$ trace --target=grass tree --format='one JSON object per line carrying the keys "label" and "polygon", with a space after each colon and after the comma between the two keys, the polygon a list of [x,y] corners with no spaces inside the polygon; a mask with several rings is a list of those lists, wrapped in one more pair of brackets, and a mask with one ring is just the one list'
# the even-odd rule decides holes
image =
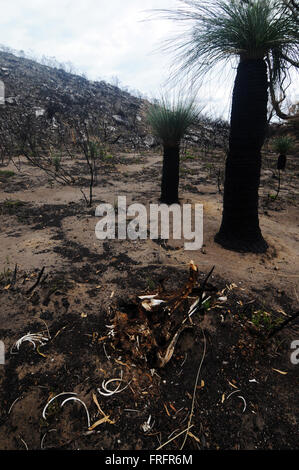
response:
{"label": "grass tree", "polygon": [[161,141],[163,145],[163,165],[160,201],[169,205],[179,202],[178,194],[179,184],[180,148],[181,141],[189,127],[196,122],[198,111],[193,99],[189,100],[183,99],[169,99],[163,96],[158,102],[150,107],[148,113],[148,121],[151,126],[154,133]]}
{"label": "grass tree", "polygon": [[294,145],[293,139],[288,136],[282,136],[276,138],[273,143],[273,147],[274,151],[278,153],[277,169],[280,170],[284,170],[286,167],[286,159],[287,155],[292,149]]}
{"label": "grass tree", "polygon": [[182,7],[176,10],[162,10],[167,17],[190,25],[182,35],[171,41],[168,47],[176,52],[176,64],[179,64],[178,72],[191,72],[193,77],[200,78],[218,64],[232,58],[237,60],[237,72],[234,86],[231,113],[231,127],[226,167],[222,224],[214,240],[224,247],[235,251],[260,253],[266,251],[268,246],[261,233],[258,214],[258,197],[261,163],[261,150],[265,139],[267,127],[267,104],[269,90],[275,112],[284,118],[288,117],[280,110],[281,98],[275,98],[275,90],[283,90],[283,84],[291,66],[298,67],[298,20],[288,2],[280,0],[202,0],[198,1],[181,0]]}
{"label": "grass tree", "polygon": [[276,200],[277,199],[280,192],[281,186],[281,171],[286,169],[287,154],[292,150],[294,143],[292,139],[288,136],[280,136],[275,139],[273,143],[273,147],[274,151],[278,153],[277,167],[278,173],[278,186],[276,194],[272,199],[272,200]]}

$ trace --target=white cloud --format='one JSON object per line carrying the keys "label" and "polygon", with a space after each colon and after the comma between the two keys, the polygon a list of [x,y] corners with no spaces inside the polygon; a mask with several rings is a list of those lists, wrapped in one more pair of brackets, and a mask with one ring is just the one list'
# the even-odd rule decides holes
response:
{"label": "white cloud", "polygon": [[[47,0],[0,0],[0,43],[4,44],[16,49],[31,50],[38,56],[55,56],[59,62],[71,62],[80,70],[86,73],[90,79],[107,78],[117,75],[122,83],[150,95],[156,94],[168,77],[171,59],[161,52],[154,53],[161,41],[168,38],[178,25],[165,20],[142,21],[151,14],[144,11],[156,8],[174,8],[178,3],[174,0]],[[228,113],[231,97],[231,80],[224,81],[218,77],[210,82],[206,81],[200,94],[202,101],[210,103],[206,110],[212,110],[216,114]]]}

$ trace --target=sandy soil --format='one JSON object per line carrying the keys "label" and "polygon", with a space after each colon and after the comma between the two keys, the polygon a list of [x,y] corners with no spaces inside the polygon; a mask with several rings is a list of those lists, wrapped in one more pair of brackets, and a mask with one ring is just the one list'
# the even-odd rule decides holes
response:
{"label": "sandy soil", "polygon": [[[61,186],[22,160],[2,169],[15,172],[10,176],[0,174],[1,270],[0,336],[6,347],[6,364],[0,367],[1,416],[0,421],[0,449],[39,449],[44,435],[43,447],[95,449],[154,449],[187,427],[194,389],[196,371],[204,353],[204,364],[196,395],[193,427],[184,447],[191,449],[295,448],[297,430],[295,388],[298,367],[290,362],[290,343],[299,338],[296,320],[269,340],[267,335],[283,321],[296,313],[298,308],[298,163],[292,158],[283,177],[281,193],[275,202],[267,196],[276,192],[275,155],[265,157],[261,186],[260,222],[263,234],[271,247],[265,255],[241,254],[222,249],[213,239],[221,221],[222,195],[218,191],[217,168],[223,169],[223,156],[216,154],[182,160],[180,191],[181,203],[204,204],[204,247],[198,251],[184,251],[184,240],[100,241],[95,238],[95,207],[100,202],[115,204],[118,196],[126,195],[128,204],[135,202],[147,205],[159,202],[161,155],[122,154],[100,169],[92,208],[86,207],[79,187]],[[211,299],[209,306],[194,322],[193,330],[182,333],[173,358],[165,368],[151,373],[155,365],[135,364],[127,353],[113,349],[113,343],[99,341],[108,334],[106,325],[111,323],[111,311],[138,294],[156,292],[160,279],[165,278],[167,290],[176,290],[188,278],[188,264],[192,258],[199,269],[199,283],[215,265],[210,281]],[[101,406],[114,424],[107,422],[87,433],[84,410],[77,402],[61,408],[53,406],[46,421],[41,416],[48,399],[61,392],[76,392],[89,408],[93,422],[103,417],[92,399],[103,379],[119,377],[122,370],[124,380],[132,384],[124,392],[109,398],[97,395]],[[17,340],[30,331],[52,336],[38,352],[29,343],[21,345],[18,355],[9,352]],[[81,177],[87,193],[87,172],[82,161],[68,162]],[[271,324],[251,321],[256,312],[266,312]],[[184,436],[170,442],[165,449],[179,449]],[[246,411],[242,399],[228,397],[237,388],[246,400]],[[154,427],[145,432],[142,426],[150,416]],[[35,288],[30,290],[44,266],[43,275]],[[223,296],[227,299],[222,303],[216,300]]]}

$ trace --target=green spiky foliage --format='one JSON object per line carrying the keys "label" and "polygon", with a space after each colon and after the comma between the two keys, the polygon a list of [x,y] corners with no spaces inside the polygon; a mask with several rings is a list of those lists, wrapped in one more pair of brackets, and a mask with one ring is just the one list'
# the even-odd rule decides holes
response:
{"label": "green spiky foliage", "polygon": [[[280,171],[286,169],[287,158],[287,154],[291,151],[294,145],[294,143],[293,139],[288,136],[281,136],[274,139],[273,143],[273,147],[274,151],[278,153],[277,169],[279,170],[279,188],[280,190]],[[278,192],[276,198],[277,198],[279,191],[278,189]]]}
{"label": "green spiky foliage", "polygon": [[186,132],[191,125],[195,123],[199,112],[195,104],[194,99],[169,99],[164,96],[149,108],[147,119],[155,135],[162,141],[163,147],[163,165],[161,189],[161,202],[168,204],[178,203],[179,171],[180,147],[180,143]]}
{"label": "green spiky foliage", "polygon": [[170,99],[164,96],[149,108],[147,119],[155,135],[162,141],[163,145],[170,146],[177,146],[180,142],[191,125],[195,123],[198,115],[198,112],[195,105],[194,100],[180,99]]}
{"label": "green spiky foliage", "polygon": [[222,224],[214,240],[225,248],[237,251],[261,253],[266,251],[268,246],[261,233],[258,215],[258,193],[260,180],[261,158],[261,149],[265,139],[267,127],[267,108],[269,85],[273,105],[279,116],[285,116],[280,110],[280,103],[275,96],[275,89],[282,88],[290,66],[298,66],[299,53],[298,42],[298,22],[287,1],[277,0],[181,0],[182,7],[174,11],[159,10],[167,17],[191,26],[180,35],[167,43],[166,48],[175,52],[176,73],[189,73],[194,79],[201,78],[219,64],[232,60],[238,63],[233,95],[231,113],[231,128],[226,166]]}
{"label": "green spiky foliage", "polygon": [[179,64],[178,71],[191,71],[194,75],[199,76],[206,73],[217,64],[233,57],[247,59],[262,59],[269,58],[272,65],[272,78],[277,82],[288,68],[290,63],[295,66],[299,66],[298,40],[299,36],[298,29],[298,21],[292,10],[285,7],[285,2],[278,0],[202,0],[198,1],[190,0],[181,0],[182,5],[186,7],[173,11],[159,10],[169,18],[180,21],[191,22],[191,26],[189,30],[168,43],[168,47],[177,52],[175,62]]}
{"label": "green spiky foliage", "polygon": [[292,138],[288,136],[280,136],[282,137],[277,137],[273,142],[273,147],[274,151],[281,155],[285,155],[289,153],[292,149],[294,145],[294,142]]}

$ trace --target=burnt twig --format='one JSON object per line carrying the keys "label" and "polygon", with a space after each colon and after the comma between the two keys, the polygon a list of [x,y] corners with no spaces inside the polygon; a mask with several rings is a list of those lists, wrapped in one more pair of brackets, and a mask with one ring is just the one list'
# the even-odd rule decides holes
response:
{"label": "burnt twig", "polygon": [[16,263],[15,267],[11,282],[12,287],[16,282],[17,272],[17,265]]}
{"label": "burnt twig", "polygon": [[213,266],[213,267],[208,274],[204,280],[200,288],[199,295],[200,303],[202,303],[203,298],[203,294],[207,283],[213,272],[215,268],[215,266]]}
{"label": "burnt twig", "polygon": [[37,287],[40,282],[40,281],[45,269],[45,266],[43,266],[34,285],[29,289],[26,291],[26,295],[27,295],[31,294],[36,287]]}

